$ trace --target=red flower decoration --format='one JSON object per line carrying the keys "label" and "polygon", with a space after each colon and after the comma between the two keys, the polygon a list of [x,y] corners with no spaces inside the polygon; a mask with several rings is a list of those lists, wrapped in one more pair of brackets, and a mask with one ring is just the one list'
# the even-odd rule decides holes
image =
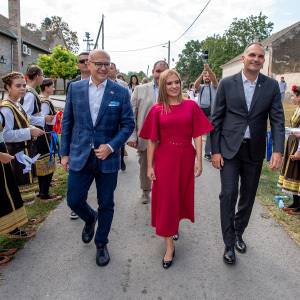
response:
{"label": "red flower decoration", "polygon": [[52,78],[51,78],[54,83],[56,81]]}
{"label": "red flower decoration", "polygon": [[27,83],[28,81],[28,79],[26,75],[24,75],[24,77],[26,81]]}
{"label": "red flower decoration", "polygon": [[296,86],[295,84],[293,87],[292,85],[292,91],[294,92],[297,87]]}

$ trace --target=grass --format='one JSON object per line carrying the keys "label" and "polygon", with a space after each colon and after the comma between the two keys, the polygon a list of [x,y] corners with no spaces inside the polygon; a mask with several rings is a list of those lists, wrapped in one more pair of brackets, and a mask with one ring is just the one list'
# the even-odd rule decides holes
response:
{"label": "grass", "polygon": [[[25,206],[26,212],[29,219],[41,217],[45,220],[52,212],[63,199],[65,198],[67,190],[67,181],[68,175],[63,169],[60,164],[54,174],[53,178],[59,178],[62,180],[58,182],[61,183],[61,186],[50,189],[50,194],[54,192],[62,196],[62,200],[58,200],[53,202],[46,203],[42,203],[37,199],[33,204]],[[29,239],[10,239],[3,235],[0,238],[0,249],[5,249],[14,248],[21,249],[25,246]],[[31,225],[23,225],[20,229],[27,231],[36,231],[43,224],[41,223],[37,224]]]}
{"label": "grass", "polygon": [[[270,171],[269,162],[264,161],[262,172],[258,189],[257,193],[257,197],[259,200],[266,208],[269,212],[283,227],[294,239],[300,247],[300,216],[295,215],[291,215],[284,211],[278,207],[278,202],[274,201],[274,196],[278,195],[282,195],[286,196],[287,194],[282,192],[280,188],[277,185],[278,177],[279,179],[280,169],[274,172]],[[297,106],[290,104],[284,104],[285,118],[285,126],[290,128],[290,120]],[[290,200],[285,201],[285,207],[292,203],[292,196]]]}

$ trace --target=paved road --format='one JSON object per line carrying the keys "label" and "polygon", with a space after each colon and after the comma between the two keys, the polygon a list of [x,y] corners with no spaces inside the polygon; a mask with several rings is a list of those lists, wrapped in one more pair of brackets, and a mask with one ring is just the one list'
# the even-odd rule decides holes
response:
{"label": "paved road", "polygon": [[[111,255],[111,262],[104,268],[98,267],[95,262],[95,247],[93,243],[83,244],[81,240],[82,220],[69,220],[69,211],[64,200],[47,220],[37,234],[6,268],[3,274],[3,279],[0,283],[0,298],[8,300],[57,299],[61,300],[70,299],[155,299],[159,300],[172,299],[281,299],[299,299],[300,249],[286,232],[271,218],[262,218],[260,214],[268,214],[259,202],[255,203],[251,220],[244,238],[248,246],[248,251],[244,255],[237,253],[237,263],[233,266],[226,265],[222,260],[223,246],[220,230],[218,193],[220,189],[219,174],[208,162],[204,161],[204,173],[197,181],[196,186],[195,225],[185,220],[180,223],[180,238],[176,243],[176,255],[173,266],[167,270],[162,269],[162,260],[165,249],[163,238],[156,236],[154,230],[150,225],[150,205],[143,205],[138,202],[139,195],[137,153],[132,149],[128,149],[129,155],[126,159],[127,171],[119,173],[119,183],[115,194],[116,210],[108,247]],[[89,202],[96,209],[94,185],[89,195]]]}

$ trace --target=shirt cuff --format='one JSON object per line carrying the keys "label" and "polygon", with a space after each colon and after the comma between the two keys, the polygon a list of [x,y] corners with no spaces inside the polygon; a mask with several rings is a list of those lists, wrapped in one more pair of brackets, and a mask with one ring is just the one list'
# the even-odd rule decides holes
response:
{"label": "shirt cuff", "polygon": [[114,150],[109,144],[108,144],[105,145],[109,146],[109,147],[111,150],[113,154]]}

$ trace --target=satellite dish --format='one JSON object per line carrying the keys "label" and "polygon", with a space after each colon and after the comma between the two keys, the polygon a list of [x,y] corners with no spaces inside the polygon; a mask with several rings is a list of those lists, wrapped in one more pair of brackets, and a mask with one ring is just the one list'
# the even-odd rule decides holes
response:
{"label": "satellite dish", "polygon": [[45,25],[50,26],[51,25],[51,21],[47,16],[44,21]]}

